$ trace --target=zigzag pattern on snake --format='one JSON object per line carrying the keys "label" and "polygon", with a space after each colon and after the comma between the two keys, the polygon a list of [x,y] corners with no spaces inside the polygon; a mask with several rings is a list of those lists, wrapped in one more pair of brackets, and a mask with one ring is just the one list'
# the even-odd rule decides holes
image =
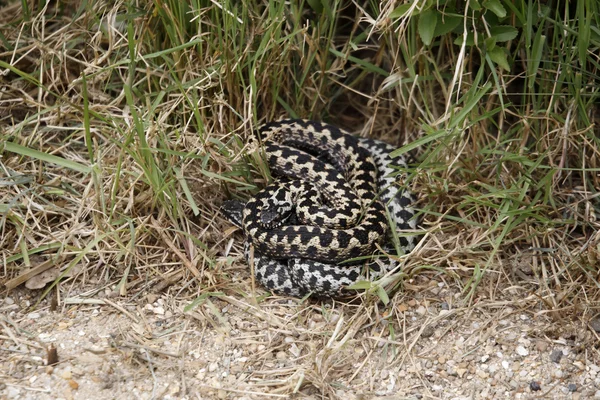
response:
{"label": "zigzag pattern on snake", "polygon": [[[256,279],[273,292],[299,297],[309,294],[320,296],[334,296],[340,294],[342,288],[364,278],[363,264],[339,264],[345,260],[374,254],[378,244],[384,244],[388,227],[386,208],[394,225],[401,230],[416,230],[416,219],[412,208],[413,198],[411,192],[396,187],[391,164],[406,168],[405,158],[391,159],[389,153],[395,149],[386,143],[370,139],[357,138],[331,125],[318,122],[299,120],[284,120],[267,124],[258,129],[259,138],[263,144],[271,172],[279,178],[245,203],[235,200],[226,201],[221,208],[226,217],[234,224],[243,229],[245,236],[245,257],[248,263],[253,263]],[[371,280],[395,267],[395,262],[369,261]],[[401,250],[407,252],[414,248],[416,240],[415,236],[401,236],[400,240]]]}

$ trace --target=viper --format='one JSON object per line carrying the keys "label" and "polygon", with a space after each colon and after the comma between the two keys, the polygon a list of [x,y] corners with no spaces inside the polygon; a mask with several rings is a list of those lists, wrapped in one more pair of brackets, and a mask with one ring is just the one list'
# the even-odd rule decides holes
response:
{"label": "viper", "polygon": [[[244,252],[247,262],[253,266],[257,280],[273,292],[299,297],[309,294],[320,296],[334,296],[340,294],[342,288],[366,277],[363,271],[364,265],[356,260],[375,254],[378,246],[385,246],[389,239],[389,222],[400,230],[416,230],[416,221],[412,193],[396,186],[393,165],[406,168],[406,159],[402,157],[392,159],[390,154],[395,148],[381,141],[355,137],[330,124],[303,120],[284,120],[265,124],[258,129],[258,139],[262,143],[271,172],[277,179],[246,202],[228,200],[220,208],[229,221],[242,229],[245,237]],[[384,262],[373,261],[367,262],[371,280],[395,267],[395,263],[388,259]],[[407,253],[415,247],[416,237],[403,234],[400,238],[400,250]]]}

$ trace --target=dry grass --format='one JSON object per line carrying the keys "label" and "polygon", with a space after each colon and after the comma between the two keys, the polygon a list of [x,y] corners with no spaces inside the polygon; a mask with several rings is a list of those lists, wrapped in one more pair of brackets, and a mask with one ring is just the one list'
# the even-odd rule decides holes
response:
{"label": "dry grass", "polygon": [[[154,3],[72,2],[52,2],[43,9],[31,6],[25,18],[20,1],[1,6],[0,174],[0,245],[3,268],[0,281],[11,284],[32,267],[56,272],[38,298],[42,300],[53,289],[62,307],[90,296],[126,313],[119,304],[164,296],[178,313],[196,299],[198,306],[189,313],[203,328],[230,331],[219,310],[226,302],[273,335],[265,352],[276,352],[288,336],[307,344],[293,367],[276,371],[258,367],[263,356],[258,349],[253,358],[256,379],[266,385],[260,392],[285,395],[300,389],[334,397],[336,381],[361,390],[371,390],[363,376],[380,361],[369,358],[378,343],[390,348],[389,363],[412,363],[415,344],[435,319],[407,330],[404,312],[410,299],[418,298],[416,305],[448,302],[458,316],[484,310],[516,308],[584,327],[600,307],[599,265],[600,261],[600,132],[598,128],[598,54],[590,47],[580,96],[572,101],[568,90],[552,91],[563,66],[549,58],[534,89],[527,88],[519,58],[512,73],[498,71],[499,81],[486,87],[475,52],[462,52],[447,39],[430,48],[421,46],[410,18],[392,23],[388,17],[395,3],[385,1],[379,9],[353,3],[332,12],[335,22],[307,8],[275,3],[244,7],[231,2]],[[391,303],[383,304],[371,293],[360,293],[354,301],[321,303],[288,301],[268,294],[255,285],[242,258],[240,237],[217,211],[223,199],[233,196],[246,197],[263,185],[268,174],[250,138],[252,126],[285,115],[328,120],[361,135],[380,137],[399,146],[419,140],[416,163],[409,183],[420,197],[425,235],[418,249],[403,259],[404,269],[386,284]],[[366,337],[364,370],[353,370],[354,355],[348,343]],[[60,280],[57,275],[69,271],[73,277]],[[430,290],[442,285],[447,296]]]}

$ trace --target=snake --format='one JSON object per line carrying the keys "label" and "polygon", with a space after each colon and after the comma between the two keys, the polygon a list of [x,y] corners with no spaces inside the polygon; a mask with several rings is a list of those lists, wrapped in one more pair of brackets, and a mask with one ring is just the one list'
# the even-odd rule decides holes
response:
{"label": "snake", "polygon": [[[247,201],[226,200],[220,210],[231,223],[242,229],[244,236],[244,257],[254,271],[257,281],[274,293],[296,297],[311,295],[321,297],[341,296],[343,289],[367,277],[372,280],[395,268],[398,264],[390,258],[384,260],[371,257],[381,247],[391,252],[389,224],[402,231],[416,231],[416,222],[413,193],[396,185],[395,167],[407,168],[406,157],[392,158],[393,146],[379,140],[356,137],[333,125],[316,121],[289,119],[270,122],[259,127],[257,135],[263,147],[269,168],[276,179]],[[407,254],[416,247],[417,235],[399,236],[399,250]]]}

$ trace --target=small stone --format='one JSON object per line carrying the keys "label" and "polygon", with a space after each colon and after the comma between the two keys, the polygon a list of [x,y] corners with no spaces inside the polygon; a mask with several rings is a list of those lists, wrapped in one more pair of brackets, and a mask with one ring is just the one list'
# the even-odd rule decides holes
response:
{"label": "small stone", "polygon": [[572,383],[570,385],[569,383],[567,387],[569,391],[570,392],[576,392],[577,390],[577,385]]}
{"label": "small stone", "polygon": [[276,359],[280,361],[285,361],[287,359],[287,355],[284,351],[280,351],[276,353]]}
{"label": "small stone", "polygon": [[522,370],[519,372],[519,376],[522,377],[526,377],[528,375],[528,371],[524,370]]}
{"label": "small stone", "polygon": [[577,391],[577,385],[573,383],[569,383],[567,386],[567,389],[572,393]]}
{"label": "small stone", "polygon": [[424,306],[420,306],[416,309],[416,313],[420,315],[425,315],[427,311],[425,307]]}
{"label": "small stone", "polygon": [[599,332],[600,334],[600,315],[595,317],[590,320],[589,325],[595,332]]}
{"label": "small stone", "polygon": [[19,396],[20,392],[21,391],[17,388],[12,386],[8,386],[6,390],[7,398],[15,398]]}
{"label": "small stone", "polygon": [[476,374],[479,378],[483,379],[487,379],[489,376],[490,375],[486,372],[482,370],[478,369],[476,372]]}
{"label": "small stone", "polygon": [[553,373],[554,377],[559,379],[563,377],[563,370],[562,372],[559,368],[559,370],[553,371]]}
{"label": "small stone", "polygon": [[72,378],[72,374],[71,370],[66,370],[61,373],[61,377],[64,379],[70,379]]}
{"label": "small stone", "polygon": [[559,363],[563,356],[563,354],[562,350],[558,349],[556,349],[552,351],[550,355],[550,360],[556,363]]}
{"label": "small stone", "polygon": [[600,390],[597,390],[594,395],[595,400],[596,399],[600,399]]}
{"label": "small stone", "polygon": [[529,355],[529,352],[525,347],[521,346],[517,346],[516,350],[517,354],[521,356],[525,356]]}
{"label": "small stone", "polygon": [[449,304],[446,302],[442,302],[441,305],[441,309],[446,311],[450,309]]}
{"label": "small stone", "polygon": [[541,387],[539,383],[535,381],[531,381],[529,386],[532,391],[537,391],[541,390]]}
{"label": "small stone", "polygon": [[6,305],[10,305],[14,304],[14,300],[10,297],[6,297],[4,300],[4,302]]}
{"label": "small stone", "polygon": [[443,356],[439,356],[438,358],[438,362],[441,364],[445,364],[446,362],[446,358]]}
{"label": "small stone", "polygon": [[30,319],[36,319],[40,318],[41,314],[36,312],[31,312],[33,313],[30,313],[26,316]]}
{"label": "small stone", "polygon": [[209,372],[213,372],[217,370],[218,366],[219,365],[215,362],[210,364],[209,363],[208,370]]}
{"label": "small stone", "polygon": [[432,336],[435,332],[435,330],[433,326],[431,325],[429,325],[425,327],[422,332],[421,335],[423,338],[428,338]]}
{"label": "small stone", "polygon": [[159,306],[160,307],[156,307],[152,310],[155,314],[160,315],[164,315],[165,313],[165,312],[164,308]]}
{"label": "small stone", "polygon": [[548,347],[548,343],[544,341],[540,340],[536,341],[535,347],[537,348],[535,349],[541,352],[545,352],[546,351]]}

